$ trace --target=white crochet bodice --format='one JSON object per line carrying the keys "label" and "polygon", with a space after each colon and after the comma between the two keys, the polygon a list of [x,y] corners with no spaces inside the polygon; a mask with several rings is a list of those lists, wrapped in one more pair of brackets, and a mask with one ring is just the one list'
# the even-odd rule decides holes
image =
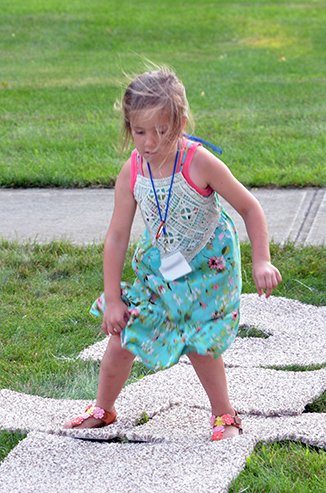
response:
{"label": "white crochet bodice", "polygon": [[[166,224],[166,239],[162,232],[156,241],[156,235],[161,222],[152,186],[150,179],[138,174],[134,190],[134,196],[139,206],[153,245],[158,247],[162,255],[180,250],[184,257],[189,262],[199,253],[209,240],[216,228],[220,217],[220,212],[214,192],[207,197],[201,195],[190,185],[180,171],[175,176],[172,189]],[[162,218],[164,218],[169,189],[171,181],[171,177],[159,179],[153,179],[161,211]]]}

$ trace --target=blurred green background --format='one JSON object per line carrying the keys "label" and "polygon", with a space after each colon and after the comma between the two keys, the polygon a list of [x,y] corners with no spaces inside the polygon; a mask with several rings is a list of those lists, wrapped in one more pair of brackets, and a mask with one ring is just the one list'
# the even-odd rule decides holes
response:
{"label": "blurred green background", "polygon": [[282,2],[258,0],[249,2],[164,0],[160,2],[149,0],[93,1],[29,0],[0,0],[0,187],[60,186],[65,187],[112,186],[127,155],[122,155],[119,139],[120,115],[112,106],[121,95],[129,76],[146,70],[146,58],[157,64],[167,63],[174,69],[185,85],[196,124],[194,134],[223,147],[223,159],[238,179],[248,186],[326,186],[326,170],[324,152],[326,141],[326,2],[318,0]]}

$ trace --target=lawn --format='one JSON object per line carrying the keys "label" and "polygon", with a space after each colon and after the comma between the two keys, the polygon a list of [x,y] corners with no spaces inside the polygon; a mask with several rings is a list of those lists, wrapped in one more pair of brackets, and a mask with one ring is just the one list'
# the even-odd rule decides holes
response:
{"label": "lawn", "polygon": [[121,154],[119,141],[120,115],[113,107],[128,79],[125,75],[144,71],[145,59],[171,65],[184,82],[196,123],[194,134],[223,147],[223,158],[239,180],[247,186],[326,186],[326,171],[324,153],[326,138],[325,110],[326,106],[326,2],[321,0],[293,1],[289,2],[256,0],[250,2],[166,0],[162,2],[123,0],[119,2],[98,0],[72,1],[2,0],[0,24],[0,186],[9,187],[61,186],[65,187],[112,186],[127,154]]}

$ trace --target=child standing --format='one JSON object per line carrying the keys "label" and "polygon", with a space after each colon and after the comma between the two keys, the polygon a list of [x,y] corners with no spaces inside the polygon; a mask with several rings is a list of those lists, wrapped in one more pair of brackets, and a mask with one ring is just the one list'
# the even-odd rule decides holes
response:
{"label": "child standing", "polygon": [[[218,202],[215,192],[225,198],[243,217],[252,246],[253,266],[253,278],[260,297],[265,289],[267,298],[281,281],[281,274],[270,262],[269,244],[265,218],[259,203],[234,177],[223,163],[199,144],[183,137],[183,131],[188,119],[188,106],[184,87],[177,77],[166,69],[141,74],[128,85],[122,104],[126,145],[131,137],[136,148],[121,170],[115,186],[115,205],[104,248],[104,295],[93,305],[93,311],[104,311],[103,331],[111,336],[101,364],[96,407],[90,406],[83,415],[63,427],[100,427],[112,423],[116,417],[114,403],[129,375],[134,357],[138,355],[147,366],[157,369],[167,368],[178,362],[181,355],[187,354],[209,398],[212,409],[213,441],[242,433],[241,421],[229,400],[222,354],[235,338],[238,329],[241,286],[240,252],[237,233],[233,222]],[[131,227],[138,203],[147,229],[139,242],[133,260],[133,267],[136,277],[133,287],[121,282],[122,271],[129,242]]]}

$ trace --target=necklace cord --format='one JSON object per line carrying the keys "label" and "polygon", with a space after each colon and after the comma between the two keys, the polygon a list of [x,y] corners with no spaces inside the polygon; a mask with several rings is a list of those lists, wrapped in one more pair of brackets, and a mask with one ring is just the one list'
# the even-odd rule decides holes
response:
{"label": "necklace cord", "polygon": [[163,231],[164,235],[166,235],[166,231],[165,227],[167,216],[169,205],[172,188],[173,183],[179,156],[179,144],[176,156],[174,165],[173,172],[169,189],[168,197],[165,212],[164,219],[163,221],[159,203],[154,183],[151,172],[150,166],[148,162],[147,161],[147,165],[153,190],[158,210],[161,222],[158,229],[156,236],[156,239],[158,239],[161,230],[163,225]]}

